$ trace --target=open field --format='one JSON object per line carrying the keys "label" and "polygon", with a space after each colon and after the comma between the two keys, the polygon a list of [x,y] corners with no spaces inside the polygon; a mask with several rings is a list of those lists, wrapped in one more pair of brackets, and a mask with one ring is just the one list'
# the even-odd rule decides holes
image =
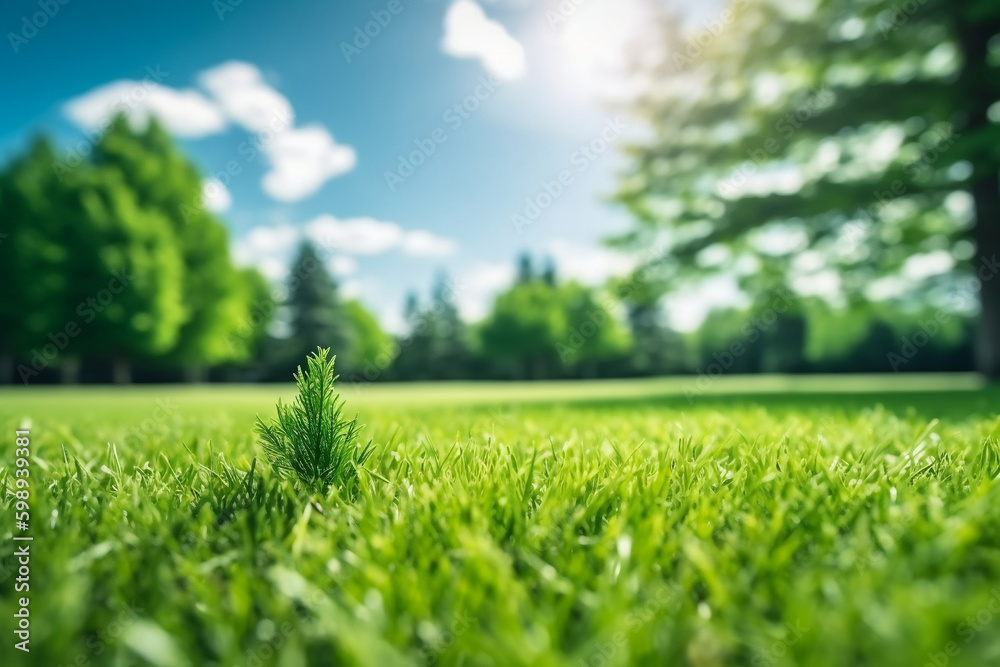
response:
{"label": "open field", "polygon": [[[0,389],[0,437],[5,438],[0,617],[5,618],[2,664],[61,665],[647,665],[983,665],[1000,663],[1000,392],[969,376],[840,377],[720,379],[689,398],[693,378],[582,383],[343,387],[349,410],[359,412],[376,447],[358,497],[313,498],[272,473],[252,432],[254,414],[272,415],[277,396],[290,397],[291,386]],[[10,625],[15,606],[13,430],[31,422],[31,654],[14,651]]]}

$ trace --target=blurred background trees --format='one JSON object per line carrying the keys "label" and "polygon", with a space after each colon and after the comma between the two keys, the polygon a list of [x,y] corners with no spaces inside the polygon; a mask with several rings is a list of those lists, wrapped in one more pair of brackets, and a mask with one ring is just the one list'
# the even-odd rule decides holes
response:
{"label": "blurred background trees", "polygon": [[[966,319],[979,311],[978,370],[991,377],[1000,376],[1000,281],[994,280],[1000,248],[1000,39],[1000,4],[984,0],[927,0],[905,3],[876,0],[822,0],[804,5],[771,0],[732,3],[712,31],[693,36],[678,34],[675,22],[663,21],[667,57],[643,71],[651,85],[639,96],[634,110],[650,130],[649,137],[629,148],[630,163],[618,196],[639,224],[618,243],[638,251],[655,244],[666,249],[666,261],[655,258],[646,277],[658,294],[676,290],[708,274],[727,275],[755,299],[784,288],[822,298],[845,318],[866,311],[865,303],[906,316],[927,310],[935,320]],[[801,324],[787,322],[788,335],[800,336]],[[796,366],[787,359],[776,367]]]}
{"label": "blurred background trees", "polygon": [[[463,322],[457,303],[461,289],[442,272],[425,298],[414,293],[405,304],[403,330],[388,334],[361,302],[343,297],[322,248],[303,244],[286,280],[271,283],[255,270],[234,265],[226,225],[204,205],[204,177],[154,118],[143,130],[116,118],[85,159],[68,164],[46,138],[39,139],[0,170],[0,285],[0,382],[236,380],[287,381],[306,353],[319,345],[333,348],[341,376],[352,381],[570,378],[705,373],[712,367],[727,373],[881,372],[977,369],[994,378],[1000,371],[1000,184],[1000,3],[983,0],[928,0],[903,5],[881,0],[817,0],[808,8],[775,0],[746,0],[728,5],[711,31],[688,35],[669,17],[658,27],[663,57],[638,67],[643,85],[630,108],[645,128],[633,135],[616,199],[633,215],[634,227],[612,243],[640,260],[633,275],[591,287],[562,279],[552,258],[513,257],[513,277],[480,322]],[[731,281],[743,298],[715,310],[693,331],[678,331],[670,303],[710,276]]]}

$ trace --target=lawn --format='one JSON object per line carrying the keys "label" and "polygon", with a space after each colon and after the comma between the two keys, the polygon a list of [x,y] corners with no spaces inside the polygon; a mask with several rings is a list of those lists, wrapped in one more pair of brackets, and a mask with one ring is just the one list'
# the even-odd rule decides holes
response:
{"label": "lawn", "polygon": [[[273,415],[275,399],[290,396],[291,386],[226,387],[38,388],[0,390],[4,506],[0,610],[5,623],[0,663],[35,665],[484,665],[722,665],[899,666],[1000,664],[1000,393],[969,376],[724,378],[692,391],[692,379],[567,383],[343,387],[349,411],[358,413],[376,447],[356,497],[313,497],[272,472],[253,433],[254,414]],[[13,431],[31,424],[30,655],[13,650],[12,619],[22,593],[15,593]]]}

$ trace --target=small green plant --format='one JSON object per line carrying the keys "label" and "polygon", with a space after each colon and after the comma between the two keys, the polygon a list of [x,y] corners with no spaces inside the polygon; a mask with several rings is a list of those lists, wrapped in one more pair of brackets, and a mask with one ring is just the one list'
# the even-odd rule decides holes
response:
{"label": "small green plant", "polygon": [[302,483],[313,491],[324,492],[332,486],[354,487],[358,477],[358,469],[369,457],[374,449],[371,442],[362,447],[357,443],[360,430],[356,417],[350,421],[342,416],[344,402],[334,390],[334,384],[338,377],[334,372],[335,357],[329,357],[329,349],[320,348],[307,358],[307,368],[305,372],[299,366],[295,377],[299,393],[291,404],[285,405],[279,399],[276,418],[267,423],[257,416],[256,430],[262,440],[263,447],[273,466],[283,475],[294,473]]}

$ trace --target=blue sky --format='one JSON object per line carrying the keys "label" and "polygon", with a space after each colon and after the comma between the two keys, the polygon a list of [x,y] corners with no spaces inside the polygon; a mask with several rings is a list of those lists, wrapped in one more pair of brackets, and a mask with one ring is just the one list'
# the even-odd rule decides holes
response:
{"label": "blue sky", "polygon": [[[364,300],[390,328],[398,327],[405,292],[415,289],[425,295],[436,273],[444,269],[453,278],[462,312],[472,320],[482,315],[492,293],[509,283],[518,251],[554,256],[562,274],[594,285],[629,268],[630,259],[605,250],[600,240],[629,226],[625,212],[601,200],[614,190],[621,138],[636,130],[606,102],[617,94],[621,80],[612,74],[645,10],[641,0],[581,0],[560,2],[372,0],[347,3],[184,0],[118,3],[53,0],[47,17],[37,2],[5,2],[0,12],[5,37],[0,73],[9,100],[0,111],[0,152],[4,160],[22,149],[33,134],[47,131],[65,146],[83,145],[116,104],[140,124],[149,113],[161,117],[202,170],[226,185],[210,184],[204,204],[215,209],[230,228],[237,258],[277,278],[304,235],[323,243],[344,290]],[[513,215],[531,213],[528,199],[547,206],[528,224],[515,225]],[[703,14],[719,2],[698,5]]]}

